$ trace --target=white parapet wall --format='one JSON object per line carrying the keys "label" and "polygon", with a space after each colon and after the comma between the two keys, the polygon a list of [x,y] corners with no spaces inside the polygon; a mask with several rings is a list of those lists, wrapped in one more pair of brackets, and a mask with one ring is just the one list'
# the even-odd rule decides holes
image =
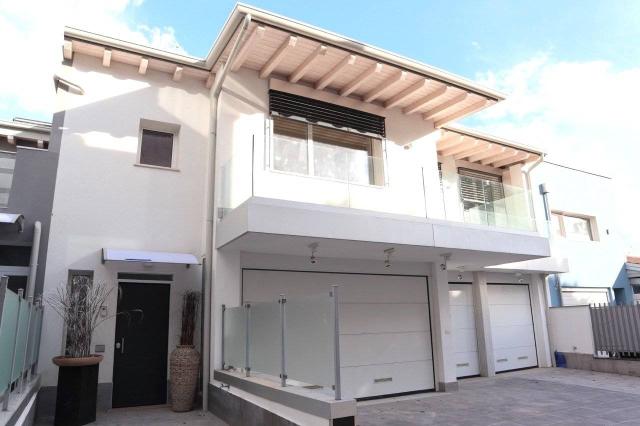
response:
{"label": "white parapet wall", "polygon": [[549,309],[549,328],[552,350],[567,353],[594,354],[594,346],[591,319],[588,305],[580,306],[554,307]]}

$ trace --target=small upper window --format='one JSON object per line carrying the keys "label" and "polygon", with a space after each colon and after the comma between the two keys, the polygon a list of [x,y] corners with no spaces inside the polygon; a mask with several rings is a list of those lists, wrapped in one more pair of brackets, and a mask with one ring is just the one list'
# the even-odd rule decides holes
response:
{"label": "small upper window", "polygon": [[585,217],[558,212],[552,212],[552,229],[555,236],[580,241],[593,241],[595,240],[592,228],[592,218]]}
{"label": "small upper window", "polygon": [[142,129],[139,160],[139,164],[170,168],[174,166],[174,134],[172,133],[146,129]]}

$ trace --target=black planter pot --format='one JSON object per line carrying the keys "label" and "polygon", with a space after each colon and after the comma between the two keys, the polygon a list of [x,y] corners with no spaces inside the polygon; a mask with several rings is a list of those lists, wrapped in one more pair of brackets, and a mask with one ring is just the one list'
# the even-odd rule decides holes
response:
{"label": "black planter pot", "polygon": [[102,357],[72,358],[56,357],[53,362],[59,366],[57,389],[55,417],[54,426],[80,426],[96,421],[97,386],[98,382],[99,363],[103,358]]}

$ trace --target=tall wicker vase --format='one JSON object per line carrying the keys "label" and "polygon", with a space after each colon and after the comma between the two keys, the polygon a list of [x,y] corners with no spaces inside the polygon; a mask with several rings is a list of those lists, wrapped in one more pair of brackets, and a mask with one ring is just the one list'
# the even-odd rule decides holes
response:
{"label": "tall wicker vase", "polygon": [[190,411],[193,407],[195,396],[199,371],[200,355],[193,345],[178,345],[171,355],[170,360],[170,376],[171,398],[171,409],[176,412],[181,412]]}

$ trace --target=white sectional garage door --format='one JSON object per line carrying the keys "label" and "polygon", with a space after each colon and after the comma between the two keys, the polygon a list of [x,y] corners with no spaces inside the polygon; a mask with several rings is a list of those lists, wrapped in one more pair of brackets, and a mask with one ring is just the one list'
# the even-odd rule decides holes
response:
{"label": "white sectional garage door", "polygon": [[472,292],[472,284],[451,283],[449,286],[449,292],[450,308],[453,324],[454,346],[456,366],[456,373],[458,378],[479,375],[478,349]]}
{"label": "white sectional garage door", "polygon": [[528,285],[488,284],[488,298],[496,372],[511,370],[538,366]]}
{"label": "white sectional garage door", "polygon": [[245,269],[243,273],[243,298],[245,302],[276,301],[279,294],[285,294],[288,299],[307,295],[328,293],[331,285],[339,285],[340,303],[340,334],[342,391],[345,398],[360,398],[414,391],[433,389],[434,383],[427,285],[426,277],[329,273],[255,270]]}

